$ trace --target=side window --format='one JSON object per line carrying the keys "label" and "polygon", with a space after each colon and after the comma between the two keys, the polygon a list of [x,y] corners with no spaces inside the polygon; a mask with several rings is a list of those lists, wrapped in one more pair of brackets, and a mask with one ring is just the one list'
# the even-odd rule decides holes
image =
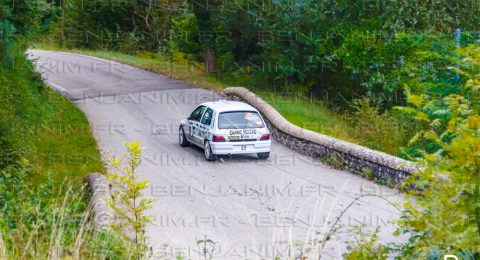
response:
{"label": "side window", "polygon": [[199,107],[193,111],[191,115],[190,116],[190,120],[196,121],[200,121],[201,118],[204,111],[205,111],[206,107],[205,106],[201,106]]}
{"label": "side window", "polygon": [[213,112],[213,110],[209,108],[208,108],[204,114],[202,119],[201,122],[202,124],[206,125],[210,125],[212,120]]}

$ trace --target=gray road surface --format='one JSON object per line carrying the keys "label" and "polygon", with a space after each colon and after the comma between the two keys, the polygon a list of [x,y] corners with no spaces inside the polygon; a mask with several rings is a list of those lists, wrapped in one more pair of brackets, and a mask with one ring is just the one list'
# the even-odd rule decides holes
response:
{"label": "gray road surface", "polygon": [[[36,59],[37,70],[43,74],[49,84],[69,98],[85,113],[89,120],[100,149],[105,156],[125,154],[121,142],[139,140],[144,148],[143,162],[138,171],[142,178],[150,181],[151,186],[145,196],[157,199],[149,213],[155,217],[147,232],[154,259],[174,259],[178,255],[183,255],[187,259],[199,259],[202,251],[195,242],[206,237],[214,241],[213,259],[271,259],[278,255],[281,259],[291,259],[303,252],[312,256],[318,255],[319,244],[339,215],[360,194],[375,194],[397,203],[402,201],[402,196],[387,188],[380,186],[348,172],[331,169],[276,142],[272,143],[271,157],[265,161],[258,160],[253,156],[237,156],[214,162],[205,161],[201,150],[194,147],[182,148],[177,144],[178,124],[198,103],[221,98],[210,91],[199,89],[161,75],[134,68],[114,62],[79,55],[48,51],[32,50],[29,54]],[[368,228],[381,227],[380,237],[382,242],[400,241],[392,235],[394,227],[390,222],[398,217],[399,211],[383,199],[376,197],[366,197],[357,201],[344,215],[339,222],[338,229],[323,250],[322,259],[339,259],[346,248],[345,241],[355,238],[347,232],[351,226],[365,224]]]}

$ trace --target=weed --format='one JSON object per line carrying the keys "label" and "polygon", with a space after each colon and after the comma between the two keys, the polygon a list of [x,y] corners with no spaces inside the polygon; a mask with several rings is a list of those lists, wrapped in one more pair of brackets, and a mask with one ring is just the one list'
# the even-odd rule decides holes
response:
{"label": "weed", "polygon": [[199,247],[199,252],[201,252],[204,259],[207,260],[211,260],[213,257],[216,247],[216,243],[212,240],[207,238],[206,234],[204,237],[204,239],[197,239],[197,244]]}
{"label": "weed", "polygon": [[374,178],[374,172],[371,168],[365,167],[362,170],[362,176],[363,176],[369,180],[373,180]]}
{"label": "weed", "polygon": [[353,111],[348,120],[354,129],[354,135],[355,139],[361,140],[361,144],[373,149],[396,155],[400,153],[400,148],[406,145],[410,136],[406,130],[405,125],[407,123],[388,111],[381,112],[380,104],[373,102],[367,98],[354,100],[352,107]]}
{"label": "weed", "polygon": [[123,165],[122,159],[118,157],[109,158],[109,161],[114,171],[108,174],[107,176],[113,187],[112,195],[112,199],[108,201],[109,206],[113,208],[118,221],[113,224],[113,228],[122,236],[127,248],[130,248],[130,255],[135,258],[143,258],[148,249],[146,242],[145,230],[147,225],[153,218],[144,214],[150,208],[153,200],[144,198],[143,190],[149,187],[149,181],[139,181],[136,170],[141,162],[141,154],[142,150],[138,141],[133,142],[125,142],[124,145],[127,150],[126,161],[126,165]]}
{"label": "weed", "polygon": [[341,154],[335,151],[330,154],[322,158],[321,159],[322,163],[326,165],[328,165],[335,169],[339,170],[343,170],[346,169],[345,160]]}
{"label": "weed", "polygon": [[348,260],[365,259],[387,259],[388,255],[392,250],[390,247],[383,245],[377,245],[378,239],[378,235],[380,228],[378,227],[374,230],[369,232],[365,230],[367,226],[364,225],[360,226],[355,226],[350,229],[350,233],[354,236],[354,240],[346,242],[349,252],[344,255],[344,259]]}
{"label": "weed", "polygon": [[116,242],[118,238],[117,234],[106,230],[98,232],[90,221],[90,206],[85,203],[86,195],[83,191],[79,191],[66,182],[58,186],[53,179],[49,178],[39,185],[24,182],[24,179],[29,178],[31,173],[22,168],[8,170],[19,175],[15,178],[8,177],[6,170],[0,173],[3,185],[0,189],[1,205],[4,210],[0,214],[0,259],[57,259],[72,258],[103,259],[108,258],[117,259],[126,252],[125,248],[120,248]]}
{"label": "weed", "polygon": [[393,188],[397,186],[397,184],[394,180],[389,178],[387,181],[387,185],[389,188]]}

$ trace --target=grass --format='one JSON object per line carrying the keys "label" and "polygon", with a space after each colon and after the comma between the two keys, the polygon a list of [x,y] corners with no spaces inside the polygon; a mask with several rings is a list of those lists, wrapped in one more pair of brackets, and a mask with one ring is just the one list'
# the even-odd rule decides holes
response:
{"label": "grass", "polygon": [[0,170],[15,161],[21,161],[32,169],[31,181],[40,183],[50,176],[56,181],[60,182],[66,179],[75,184],[81,184],[83,177],[87,174],[94,172],[103,172],[103,165],[95,140],[92,135],[88,121],[82,112],[70,102],[54,91],[45,86],[38,74],[32,73],[32,69],[27,60],[20,60],[23,65],[12,68],[6,66],[0,67],[0,124],[0,138],[3,142],[0,148],[0,153],[4,159],[0,161]]}
{"label": "grass", "polygon": [[278,111],[291,123],[306,129],[351,142],[358,142],[358,141],[353,134],[354,130],[349,124],[345,116],[333,111],[329,109],[319,100],[310,100],[303,97],[288,97],[273,93],[259,92],[257,94],[261,97]]}
{"label": "grass", "polygon": [[97,232],[91,222],[87,196],[83,183],[83,177],[92,172],[103,172],[104,168],[96,142],[91,133],[90,127],[84,114],[68,100],[46,86],[41,79],[40,75],[34,72],[32,65],[23,54],[23,50],[19,48],[11,52],[18,54],[0,60],[0,209],[0,259],[77,259],[81,258],[94,259],[112,258],[119,254],[114,250],[116,234]]}
{"label": "grass", "polygon": [[[357,127],[351,115],[338,112],[328,108],[321,100],[310,99],[297,95],[286,95],[281,93],[270,91],[254,91],[261,97],[270,104],[290,122],[301,127],[346,141],[362,145],[394,155],[398,155],[400,148],[406,144],[401,135],[400,137],[401,141],[389,141],[387,145],[381,145],[380,139],[384,138],[383,127],[371,124],[378,129],[367,129],[374,134],[366,135],[360,131],[365,131],[364,127]],[[215,91],[220,91],[229,86],[231,86],[223,83],[215,77],[206,73],[203,68],[203,64],[186,60],[182,57],[174,57],[172,61],[166,58],[153,53],[145,52],[139,52],[133,55],[126,54],[115,51],[76,49],[69,49],[64,51],[98,57],[115,61],[162,74],[184,81],[195,86]],[[40,44],[33,47],[48,50],[63,50],[50,44]]]}
{"label": "grass", "polygon": [[[53,192],[53,183],[48,181],[35,187],[30,186],[20,182],[8,181],[9,189],[15,189],[20,194],[7,194],[2,202],[2,207],[7,209],[1,214],[2,218],[0,222],[0,259],[118,259],[122,255],[127,255],[128,251],[120,245],[119,235],[111,230],[98,230],[90,220],[91,214],[91,208],[87,206],[84,193],[76,191],[76,188],[64,183],[58,193]],[[3,191],[0,195],[5,195]]]}

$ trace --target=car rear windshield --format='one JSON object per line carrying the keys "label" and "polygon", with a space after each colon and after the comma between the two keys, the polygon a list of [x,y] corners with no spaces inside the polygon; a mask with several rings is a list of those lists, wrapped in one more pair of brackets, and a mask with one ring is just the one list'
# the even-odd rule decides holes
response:
{"label": "car rear windshield", "polygon": [[233,112],[226,112],[220,113],[219,118],[218,125],[219,129],[244,129],[259,128],[263,128],[264,124],[260,116],[257,112],[253,111],[235,111]]}

